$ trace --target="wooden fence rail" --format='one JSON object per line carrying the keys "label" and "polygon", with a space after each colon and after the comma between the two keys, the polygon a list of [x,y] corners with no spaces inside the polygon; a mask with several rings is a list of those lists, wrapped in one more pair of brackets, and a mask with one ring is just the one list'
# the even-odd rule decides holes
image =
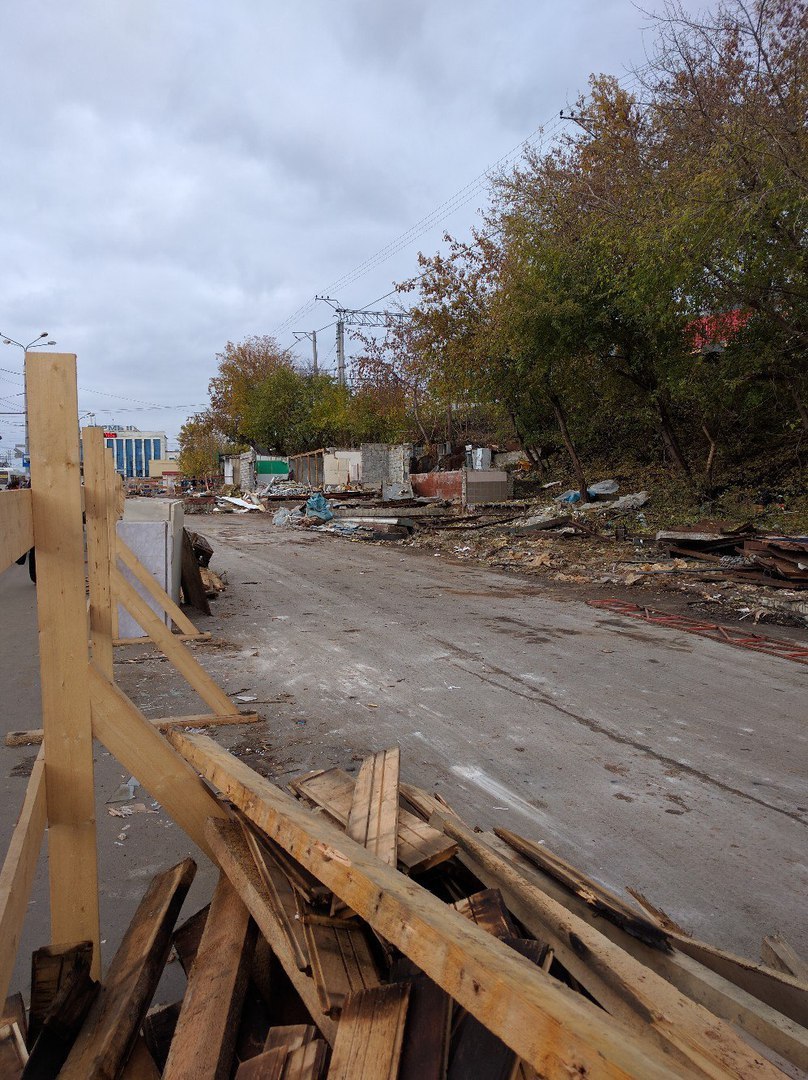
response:
{"label": "wooden fence rail", "polygon": [[33,545],[32,493],[30,489],[23,489],[0,492],[0,574],[30,549]]}
{"label": "wooden fence rail", "polygon": [[[224,813],[191,768],[160,734],[160,727],[205,722],[251,723],[256,714],[241,715],[182,641],[206,639],[117,536],[117,522],[123,511],[122,486],[100,428],[84,428],[80,453],[75,356],[71,354],[26,354],[25,367],[31,458],[31,489],[0,493],[0,573],[34,546],[37,553],[37,606],[43,727],[23,734],[42,744],[0,875],[0,1003],[7,994],[44,832],[47,827],[52,942],[88,940],[93,943],[93,975],[100,978],[101,966],[94,775],[92,741],[95,736],[133,773],[207,854],[210,850],[203,830],[206,819]],[[149,636],[214,712],[212,716],[166,717],[151,723],[114,682],[113,655],[120,599]],[[118,561],[149,596],[148,602],[122,574]],[[83,514],[86,510],[87,563],[85,567]],[[181,632],[174,635],[165,621],[166,614]]]}

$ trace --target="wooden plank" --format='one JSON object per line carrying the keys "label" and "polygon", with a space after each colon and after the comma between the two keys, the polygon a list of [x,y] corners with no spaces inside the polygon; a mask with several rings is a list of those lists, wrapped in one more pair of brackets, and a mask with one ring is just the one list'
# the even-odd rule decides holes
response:
{"label": "wooden plank", "polygon": [[110,546],[109,518],[112,514],[112,508],[108,506],[107,457],[112,453],[106,449],[103,429],[96,427],[83,428],[82,435],[87,548],[87,563],[90,601],[89,610],[91,655],[98,668],[111,680],[113,673],[112,599],[110,583],[110,567],[115,551]]}
{"label": "wooden plank", "polygon": [[316,1039],[289,1052],[286,1058],[283,1080],[319,1080],[323,1076],[328,1050],[326,1043],[320,1039]]}
{"label": "wooden plank", "polygon": [[223,1080],[231,1074],[238,1027],[238,1019],[246,992],[255,938],[255,930],[249,912],[223,872],[219,878],[189,978],[178,1021],[163,1073],[166,1080],[182,1080],[191,1076],[196,1080]]}
{"label": "wooden plank", "polygon": [[121,1080],[160,1080],[161,1074],[153,1057],[142,1035],[138,1035],[121,1074]]}
{"label": "wooden plank", "polygon": [[513,1080],[518,1069],[519,1062],[515,1053],[475,1018],[466,1014],[461,1021],[447,1075],[447,1080],[465,1080],[472,1075],[477,1080]]}
{"label": "wooden plank", "polygon": [[0,492],[0,573],[8,568],[34,546],[32,507],[32,493],[30,489],[19,489]]}
{"label": "wooden plank", "polygon": [[125,1062],[141,1026],[170,950],[172,929],[196,871],[194,860],[186,859],[152,881],[131,922],[109,969],[103,989],[93,1006],[60,1074],[60,1080],[105,1080],[116,1075]]}
{"label": "wooden plank", "polygon": [[[274,991],[278,997],[277,987],[271,987],[272,965],[272,953],[261,934],[255,934],[255,946],[261,943],[267,947],[262,957],[257,957],[255,947],[250,968],[250,977],[241,1012],[236,1024],[237,1030],[234,1055],[234,1069],[242,1062],[263,1052],[264,1044],[271,1022],[270,1005],[256,985],[255,977],[260,965],[262,970],[259,975],[263,974],[264,989]],[[267,999],[272,1002],[271,992]]]}
{"label": "wooden plank", "polygon": [[246,823],[242,823],[243,834],[267,893],[272,898],[276,916],[285,933],[299,971],[304,972],[311,972],[311,963],[305,933],[299,917],[295,893],[291,883],[282,870],[281,866],[269,851],[258,839]]}
{"label": "wooden plank", "polygon": [[228,811],[208,790],[193,771],[118,687],[107,680],[91,663],[88,670],[92,705],[93,733],[122,765],[138,778],[153,798],[162,805],[171,817],[207,855],[209,850],[204,830],[205,822],[209,816],[228,817]]}
{"label": "wooden plank", "polygon": [[430,979],[421,975],[408,980],[410,984],[410,996],[399,1071],[399,1080],[445,1080],[448,1063],[452,1012],[453,1006],[452,999]]}
{"label": "wooden plank", "polygon": [[236,1074],[236,1080],[267,1080],[274,1077],[278,1080],[318,1080],[322,1073],[327,1052],[327,1044],[314,1036],[316,1029],[310,1025],[293,1025],[271,1028],[263,1052],[241,1064]]}
{"label": "wooden plank", "polygon": [[348,999],[342,1012],[327,1080],[397,1080],[409,997],[409,984],[399,983],[356,992]]}
{"label": "wooden plank", "polygon": [[210,608],[197,560],[187,530],[183,529],[182,538],[181,567],[181,585],[186,603],[206,615],[211,615]]}
{"label": "wooden plank", "polygon": [[425,821],[429,821],[433,813],[457,816],[447,802],[437,793],[431,794],[414,785],[400,781],[399,786],[400,795],[405,803],[419,816]]}
{"label": "wooden plank", "polygon": [[[212,636],[210,632],[199,632],[192,635],[173,632],[173,637],[178,641],[194,641],[199,643],[211,640]],[[148,636],[144,635],[137,637],[121,638],[116,635],[113,640],[113,646],[141,645],[152,640]],[[113,606],[113,616],[117,611],[117,606]]]}
{"label": "wooden plank", "polygon": [[[470,867],[487,885],[500,887],[510,911],[534,934],[548,943],[566,969],[611,1015],[671,1055],[678,1067],[695,1067],[712,1076],[778,1076],[780,1071],[759,1057],[736,1032],[651,970],[520,874],[488,844],[454,818],[447,818],[442,825],[470,858]],[[531,1065],[538,1066],[527,1055],[523,1055]]]}
{"label": "wooden plank", "polygon": [[22,994],[18,992],[7,997],[0,1013],[0,1025],[17,1023],[24,1041],[28,1046],[28,1024],[25,1004]]}
{"label": "wooden plank", "polygon": [[172,944],[185,974],[189,975],[200,944],[210,910],[210,902],[192,915],[176,928],[172,936]]}
{"label": "wooden plank", "polygon": [[45,946],[32,953],[31,968],[31,980],[29,1018],[29,1046],[34,1044],[50,1011],[63,985],[79,971],[90,972],[92,965],[92,942],[82,942],[72,945]]}
{"label": "wooden plank", "polygon": [[[260,834],[260,846],[267,856],[277,864],[300,897],[313,908],[326,907],[332,897],[331,892],[316,879],[312,874],[293,859],[286,851],[263,834]],[[250,831],[254,829],[254,823],[249,823]]]}
{"label": "wooden plank", "polygon": [[[661,924],[675,950],[679,961],[686,957],[695,961],[698,966],[720,977],[721,982],[727,981],[765,1005],[802,1026],[808,1025],[808,981],[731,953],[689,936],[680,930],[671,928],[669,917],[666,915],[666,922]],[[641,894],[632,889],[632,894],[639,899]],[[720,1006],[713,1009],[721,1016]],[[642,902],[649,903],[644,896]],[[742,1026],[747,1026],[740,1020]]]}
{"label": "wooden plank", "polygon": [[[518,1075],[523,1064],[509,1048],[474,1018],[466,1015],[461,1022],[454,1052],[448,1074],[448,1080],[463,1080],[466,1076],[473,1075],[480,1080],[509,1080]],[[537,964],[541,963],[546,947],[533,939],[502,938],[513,948]],[[485,927],[489,933],[499,936],[499,925],[495,922]]]}
{"label": "wooden plank", "polygon": [[177,640],[170,630],[115,566],[110,573],[114,594],[153,641],[169,659],[177,670],[213,711],[221,715],[233,715],[233,704],[216,682],[181,642]]}
{"label": "wooden plank", "polygon": [[[172,744],[255,823],[426,973],[546,1077],[567,1079],[576,1071],[592,1080],[602,1077],[636,1077],[648,1080],[670,1076],[670,1058],[583,998],[559,985],[527,960],[462,917],[437,898],[381,862],[320,817],[256,773],[207,737],[173,732],[168,737]],[[216,846],[217,858],[226,870],[227,841],[233,838],[229,830]],[[210,842],[227,827],[214,821],[209,828]],[[696,1070],[683,1068],[682,1075],[696,1075]]]}
{"label": "wooden plank", "polygon": [[[398,854],[399,865],[403,872],[410,874],[422,872],[452,857],[456,851],[455,843],[405,809],[399,811]],[[290,787],[314,804],[325,809],[336,823],[343,827],[347,827],[354,792],[355,782],[351,776],[338,768],[310,773],[291,782]]]}
{"label": "wooden plank", "polygon": [[286,1048],[280,1047],[262,1053],[241,1063],[236,1073],[236,1080],[283,1080],[287,1058]]}
{"label": "wooden plank", "polygon": [[303,914],[303,923],[308,953],[311,959],[312,973],[322,1011],[331,1017],[339,1014],[347,998],[357,991],[378,986],[380,981],[378,969],[371,952],[366,929],[363,924]]}
{"label": "wooden plank", "polygon": [[396,746],[372,755],[362,763],[352,795],[346,830],[351,838],[374,853],[380,859],[393,867],[397,865],[399,803],[400,748]]}
{"label": "wooden plank", "polygon": [[89,658],[75,356],[67,354],[26,354],[25,371],[29,421],[33,519],[36,554],[41,698],[47,754],[48,853],[52,941],[93,940],[95,973],[100,972],[100,943],[92,736],[89,691],[85,674]]}
{"label": "wooden plank", "polygon": [[181,1007],[181,1000],[170,1004],[154,1007],[149,1010],[143,1022],[142,1029],[147,1046],[154,1061],[161,1073],[165,1065]]}
{"label": "wooden plank", "polygon": [[516,851],[560,882],[587,903],[597,913],[614,922],[628,933],[665,951],[670,951],[669,939],[664,930],[635,911],[619,897],[603,886],[593,881],[543,845],[524,838],[506,829],[494,829],[495,834]]}
{"label": "wooden plank", "polygon": [[270,1027],[264,1046],[265,1051],[282,1047],[288,1052],[307,1044],[316,1038],[316,1029],[314,1025],[299,1024]]}
{"label": "wooden plank", "polygon": [[5,1080],[20,1080],[28,1059],[28,1053],[20,1030],[16,1022],[0,1025],[0,1075]]}
{"label": "wooden plank", "polygon": [[197,638],[200,634],[195,625],[159,584],[155,578],[140,562],[121,536],[116,536],[116,553],[121,562],[133,576],[170,617],[181,633],[189,639]]}
{"label": "wooden plank", "polygon": [[457,902],[453,905],[458,912],[474,922],[484,930],[496,937],[503,939],[517,936],[517,930],[504,904],[501,893],[498,889],[485,889]]}
{"label": "wooden plank", "polygon": [[213,821],[208,823],[207,833],[209,845],[215,859],[226,873],[280,962],[286,974],[303,1001],[311,1017],[327,1041],[332,1045],[336,1034],[336,1023],[321,1011],[313,978],[299,970],[295,954],[285,931],[278,918],[274,902],[258,871],[241,827],[237,822]]}
{"label": "wooden plank", "polygon": [[[148,722],[163,733],[171,728],[185,728],[235,726],[257,723],[262,718],[256,713],[248,712],[242,713],[234,712],[228,715],[208,714],[193,714],[184,716],[148,718]],[[4,744],[9,747],[32,745],[40,745],[43,738],[43,729],[32,729],[27,731],[10,732],[5,736]]]}
{"label": "wooden plank", "polygon": [[[799,1017],[806,1018],[805,994],[799,999],[797,982],[784,974],[781,979],[773,973],[770,981],[764,983],[768,970],[705,945],[704,955],[715,967],[708,967],[680,949],[680,941],[676,940],[676,948],[670,953],[662,952],[624,931],[615,924],[597,916],[589,906],[554,879],[517,854],[492,833],[483,833],[481,839],[503,859],[509,862],[520,876],[560,903],[579,918],[598,930],[625,951],[721,1019],[739,1026],[772,1050],[803,1068],[808,1064],[808,1041]],[[796,1014],[794,1018],[757,998],[742,988],[740,980],[747,973],[752,985],[771,987]],[[464,853],[459,857],[475,874],[482,874],[482,868]],[[723,977],[717,970],[722,961],[731,979]],[[513,898],[505,892],[506,901],[517,916]],[[541,923],[530,928],[536,933],[541,933]],[[794,990],[794,997],[785,997],[785,990]],[[704,943],[691,942],[696,948]],[[547,954],[551,961],[554,950]]]}
{"label": "wooden plank", "polygon": [[808,964],[779,933],[764,936],[762,944],[762,959],[772,967],[808,983]]}
{"label": "wooden plank", "polygon": [[3,1001],[8,992],[37,865],[46,823],[46,805],[44,751],[40,751],[32,769],[19,817],[14,828],[0,875],[0,997]]}
{"label": "wooden plank", "polygon": [[86,966],[75,966],[62,984],[44,1020],[32,1048],[25,1074],[26,1080],[49,1080],[59,1074],[100,990],[99,984],[90,977]]}

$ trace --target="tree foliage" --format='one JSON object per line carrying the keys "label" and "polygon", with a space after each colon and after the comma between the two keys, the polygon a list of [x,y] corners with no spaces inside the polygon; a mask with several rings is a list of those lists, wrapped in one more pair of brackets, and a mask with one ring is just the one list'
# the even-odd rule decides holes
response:
{"label": "tree foliage", "polygon": [[267,337],[225,347],[203,422],[230,441],[287,451],[372,439],[407,438],[424,444],[513,439],[540,465],[557,448],[566,452],[584,499],[589,461],[618,451],[646,462],[663,461],[690,483],[711,485],[718,469],[774,454],[798,459],[808,434],[808,266],[808,0],[721,0],[712,12],[695,19],[673,0],[654,18],[656,40],[648,61],[628,89],[609,75],[593,76],[562,135],[495,179],[483,225],[465,242],[447,236],[443,253],[419,256],[418,275],[397,288],[405,319],[392,321],[384,336],[362,335],[352,391],[304,370]]}

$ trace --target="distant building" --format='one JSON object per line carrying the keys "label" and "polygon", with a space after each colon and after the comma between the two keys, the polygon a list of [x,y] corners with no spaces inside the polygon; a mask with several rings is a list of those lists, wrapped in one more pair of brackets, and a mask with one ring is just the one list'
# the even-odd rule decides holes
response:
{"label": "distant building", "polygon": [[131,426],[123,427],[112,426],[104,429],[105,445],[113,451],[116,471],[126,478],[145,478],[149,476],[149,465],[151,461],[165,459],[167,444],[166,432],[143,431]]}

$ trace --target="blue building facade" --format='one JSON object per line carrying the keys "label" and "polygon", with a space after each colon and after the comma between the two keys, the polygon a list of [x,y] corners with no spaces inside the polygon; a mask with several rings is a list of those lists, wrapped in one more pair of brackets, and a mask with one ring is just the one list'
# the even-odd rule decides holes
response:
{"label": "blue building facade", "polygon": [[146,432],[129,428],[109,428],[104,431],[106,447],[113,451],[116,470],[127,478],[147,478],[149,474],[149,465],[150,461],[166,458],[167,438],[165,432]]}

